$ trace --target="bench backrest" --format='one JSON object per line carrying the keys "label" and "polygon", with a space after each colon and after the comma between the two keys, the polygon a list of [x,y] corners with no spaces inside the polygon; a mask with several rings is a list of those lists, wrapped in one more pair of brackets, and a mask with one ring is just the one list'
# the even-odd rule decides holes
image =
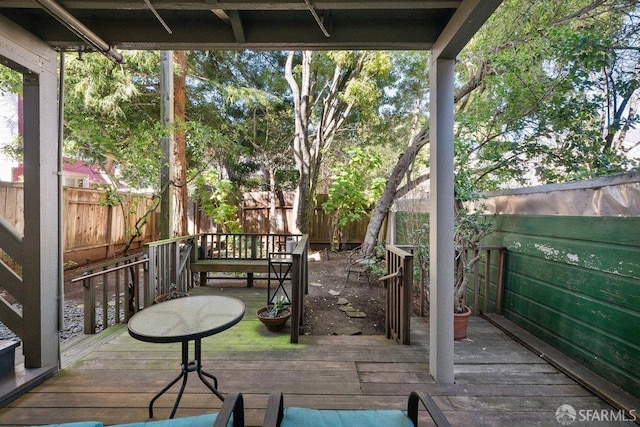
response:
{"label": "bench backrest", "polygon": [[245,234],[237,233],[204,233],[199,235],[198,241],[197,260],[212,259],[253,259],[251,260],[268,259],[270,253],[285,252],[287,249],[287,240],[293,239],[296,243],[300,239],[301,235],[282,234],[267,234],[249,233]]}

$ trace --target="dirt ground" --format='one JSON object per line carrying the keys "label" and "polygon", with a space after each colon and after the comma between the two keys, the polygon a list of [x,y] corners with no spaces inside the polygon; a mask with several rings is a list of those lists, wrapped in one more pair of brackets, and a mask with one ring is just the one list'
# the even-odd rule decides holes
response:
{"label": "dirt ground", "polygon": [[[347,273],[346,267],[354,260],[348,258],[349,252],[314,252],[310,258],[309,263],[309,294],[306,298],[305,333],[312,335],[379,335],[384,334],[384,305],[385,297],[383,285],[374,278],[368,284],[366,277],[360,277],[352,273],[346,286],[345,281]],[[349,317],[348,311],[342,311],[341,307],[345,310],[353,310],[363,313],[367,317]]]}
{"label": "dirt ground", "polygon": [[[345,283],[347,272],[346,268],[353,260],[349,258],[350,252],[322,252],[311,252],[309,263],[309,293],[306,297],[305,324],[304,333],[311,335],[379,335],[384,334],[384,286],[373,277],[368,285],[366,277],[359,277],[357,273],[352,273],[346,288]],[[76,275],[75,271],[71,270],[65,273],[65,300],[71,304],[83,304],[83,287],[78,284],[70,286],[70,279]],[[343,310],[363,313],[365,317],[351,317]]]}

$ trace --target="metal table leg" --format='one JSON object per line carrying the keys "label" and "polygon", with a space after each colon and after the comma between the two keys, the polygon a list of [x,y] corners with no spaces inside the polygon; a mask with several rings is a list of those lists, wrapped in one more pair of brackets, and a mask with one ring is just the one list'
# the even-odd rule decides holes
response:
{"label": "metal table leg", "polygon": [[[182,342],[182,356],[181,373],[158,393],[154,396],[149,405],[149,417],[153,419],[153,405],[156,400],[167,391],[182,378],[182,383],[174,404],[169,418],[173,420],[186,385],[189,373],[195,371],[202,382],[220,399],[224,402],[224,397],[217,389],[217,379],[214,375],[202,370],[201,358],[201,338],[195,339],[195,360],[189,361],[188,341]],[[213,380],[214,384],[206,380],[205,376]]]}

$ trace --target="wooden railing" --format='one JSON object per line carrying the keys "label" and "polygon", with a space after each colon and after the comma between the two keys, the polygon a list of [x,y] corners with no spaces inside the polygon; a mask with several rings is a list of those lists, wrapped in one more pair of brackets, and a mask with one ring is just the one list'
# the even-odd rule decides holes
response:
{"label": "wooden railing", "polygon": [[145,251],[148,261],[148,273],[144,288],[144,306],[151,305],[156,296],[170,291],[170,285],[175,285],[176,292],[186,292],[193,287],[193,279],[190,267],[191,260],[195,258],[196,250],[195,242],[199,235],[191,235],[157,241],[145,244]]}
{"label": "wooden railing", "polygon": [[[23,255],[23,236],[0,215],[0,281],[4,289],[16,299],[19,303],[24,304],[24,284],[21,271],[24,264]],[[25,325],[24,319],[21,312],[12,309],[9,301],[0,294],[0,321],[14,332],[19,338],[24,339]]]}
{"label": "wooden railing", "polygon": [[[193,287],[193,280],[189,265],[199,248],[195,246],[195,241],[202,241],[203,235],[193,235],[153,242],[146,245],[144,254],[127,257],[83,269],[80,276],[71,282],[81,282],[84,287],[85,334],[97,333],[97,306],[102,308],[102,329],[117,323],[126,323],[134,313],[153,303],[155,296],[168,292],[171,283],[176,284],[177,291],[187,291]],[[297,343],[304,320],[304,297],[308,292],[308,253],[309,239],[308,235],[297,235],[296,244],[291,253],[292,260],[291,279],[292,290],[291,301],[292,309],[290,342]],[[273,248],[275,253],[280,251],[279,241],[285,246],[287,235],[265,235],[251,234],[240,240],[251,243],[244,248],[254,248],[253,252],[256,256],[269,255],[260,248]],[[232,253],[228,242],[224,244],[226,257]],[[232,251],[241,258],[249,252],[241,251]],[[209,245],[214,241],[205,237],[204,242]],[[240,241],[237,235],[232,238]]]}
{"label": "wooden railing", "polygon": [[[469,249],[466,255],[471,258],[481,257],[481,262],[477,262],[474,266],[473,275],[473,279],[470,283],[471,290],[473,297],[472,311],[475,316],[479,312],[485,313],[489,312],[489,300],[491,283],[495,283],[496,289],[496,296],[494,308],[496,314],[502,314],[505,267],[506,252],[507,248],[503,246],[480,246],[473,250]],[[492,278],[492,253],[497,252],[497,264],[495,267],[496,276]],[[481,309],[479,306],[479,299],[480,295],[483,299],[483,303]],[[484,266],[484,272],[480,273],[480,267],[483,262]]]}
{"label": "wooden railing", "polygon": [[309,236],[305,234],[300,237],[292,253],[292,276],[291,280],[292,290],[291,304],[292,308],[290,341],[292,343],[298,343],[300,328],[303,324],[304,320],[304,297],[308,292],[308,262]]}
{"label": "wooden railing", "polygon": [[412,311],[413,283],[413,255],[410,253],[394,245],[387,245],[385,257],[386,263],[386,275],[382,276],[379,280],[384,282],[386,288],[385,309],[386,316],[385,323],[385,334],[387,338],[391,338],[404,345],[410,345],[410,319]]}
{"label": "wooden railing", "polygon": [[258,260],[256,259],[268,260],[269,254],[277,252],[284,252],[286,248],[286,243],[288,238],[298,239],[300,235],[281,234],[242,233],[203,233],[198,236],[198,247],[197,260],[210,259],[247,259]]}
{"label": "wooden railing", "polygon": [[95,334],[98,329],[97,317],[98,307],[102,313],[101,330],[118,323],[126,323],[134,313],[141,309],[142,299],[140,293],[140,284],[146,282],[147,272],[146,266],[147,262],[146,255],[138,254],[91,266],[80,270],[80,276],[72,279],[71,283],[81,283],[84,288],[84,334]]}

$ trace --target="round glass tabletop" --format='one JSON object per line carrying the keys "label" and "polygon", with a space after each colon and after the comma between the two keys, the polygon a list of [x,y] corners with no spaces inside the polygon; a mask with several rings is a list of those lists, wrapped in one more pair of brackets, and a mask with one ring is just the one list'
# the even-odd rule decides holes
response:
{"label": "round glass tabletop", "polygon": [[150,306],[135,314],[128,322],[128,329],[131,336],[142,341],[161,343],[178,342],[206,337],[223,331],[238,323],[243,317],[245,309],[244,303],[236,298],[214,295],[207,296],[193,296],[174,299]]}

